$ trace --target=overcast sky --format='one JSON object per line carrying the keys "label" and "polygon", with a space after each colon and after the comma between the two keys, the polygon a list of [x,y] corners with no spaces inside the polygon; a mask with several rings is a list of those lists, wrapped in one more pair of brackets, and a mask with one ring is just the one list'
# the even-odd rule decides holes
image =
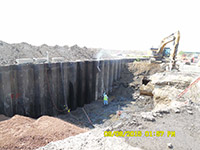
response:
{"label": "overcast sky", "polygon": [[35,45],[47,44],[50,45],[70,45],[78,44],[79,46],[83,46],[110,49],[121,49],[146,50],[152,47],[152,46],[157,47],[163,38],[180,29],[181,36],[180,39],[179,50],[192,51],[200,51],[199,39],[200,31],[200,6],[198,0],[0,0],[0,40],[10,43],[26,42]]}

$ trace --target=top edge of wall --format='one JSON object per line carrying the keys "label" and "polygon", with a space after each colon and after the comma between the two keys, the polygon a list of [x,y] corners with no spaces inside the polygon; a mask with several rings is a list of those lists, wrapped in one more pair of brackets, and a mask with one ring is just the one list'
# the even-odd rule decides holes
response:
{"label": "top edge of wall", "polygon": [[54,62],[48,63],[35,63],[19,64],[4,65],[0,65],[0,68],[6,68],[4,69],[9,68],[14,68],[20,66],[28,66],[41,65],[56,64],[65,63],[69,63],[84,62],[93,62],[104,61],[119,60],[134,60],[138,59],[143,60],[148,60],[148,58],[135,58],[129,57],[127,58],[117,58],[107,59],[109,58],[102,59],[96,60],[98,59],[86,59],[82,60],[70,61]]}

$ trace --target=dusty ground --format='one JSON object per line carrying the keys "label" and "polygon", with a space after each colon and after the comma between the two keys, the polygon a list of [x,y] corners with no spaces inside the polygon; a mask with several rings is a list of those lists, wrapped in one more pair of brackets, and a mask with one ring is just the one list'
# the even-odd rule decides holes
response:
{"label": "dusty ground", "polygon": [[[163,150],[168,149],[167,144],[170,143],[172,144],[174,149],[177,150],[197,150],[199,149],[200,141],[200,110],[192,106],[189,107],[184,107],[180,109],[180,113],[176,113],[173,111],[169,111],[169,113],[164,114],[160,117],[156,117],[156,121],[154,122],[145,121],[141,120],[141,124],[139,127],[131,126],[131,125],[126,127],[126,128],[131,130],[142,131],[143,135],[142,137],[130,137],[126,138],[126,142],[131,145],[135,147],[139,147],[146,150],[157,150],[161,149]],[[162,137],[158,137],[154,136],[154,132],[156,132],[157,131],[164,131],[164,135]],[[147,138],[145,135],[145,131],[152,131],[152,133],[153,137],[148,136]],[[171,137],[171,135],[167,136],[168,132],[169,131],[175,131],[175,137]],[[193,114],[188,114],[188,109],[192,110]]]}
{"label": "dusty ground", "polygon": [[[105,127],[93,129],[88,132],[72,137],[59,141],[50,143],[44,147],[43,147],[38,150],[49,150],[54,149],[58,150],[62,149],[84,149],[82,150],[90,149],[94,149],[98,150],[103,149],[107,150],[110,149],[119,150],[140,148],[146,150],[161,150],[159,149],[165,150],[169,149],[167,145],[171,142],[173,149],[180,150],[189,150],[187,149],[197,150],[199,149],[200,139],[199,132],[200,134],[200,125],[199,127],[200,119],[200,113],[198,109],[194,108],[192,109],[193,113],[192,115],[187,112],[188,107],[181,108],[180,113],[176,113],[171,111],[166,114],[162,114],[162,116],[156,117],[156,121],[153,122],[144,120],[139,116],[134,113],[129,114],[132,118],[123,119],[125,118],[119,118],[117,126],[109,127],[105,128]],[[142,131],[142,137],[103,137],[104,132],[105,130],[118,131]],[[154,137],[145,137],[145,131],[152,131],[152,133],[158,131],[164,131],[164,135],[161,137],[152,136]],[[175,137],[167,136],[168,131],[175,131]],[[117,120],[114,121],[117,122]]]}

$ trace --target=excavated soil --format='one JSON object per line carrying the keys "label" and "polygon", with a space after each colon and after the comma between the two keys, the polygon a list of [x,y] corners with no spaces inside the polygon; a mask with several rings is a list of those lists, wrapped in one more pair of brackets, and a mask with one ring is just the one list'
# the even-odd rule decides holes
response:
{"label": "excavated soil", "polygon": [[86,130],[78,127],[74,125],[61,120],[57,118],[47,116],[43,116],[36,120],[32,119],[31,118],[17,115],[15,115],[15,116],[8,120],[0,122],[0,149],[3,150],[18,150],[16,149],[24,150],[31,149],[31,150],[47,144],[52,141],[55,141],[67,138],[67,137],[79,134],[80,133],[86,132]]}
{"label": "excavated soil", "polygon": [[34,46],[30,44],[26,43],[11,44],[1,41],[0,42],[0,54],[1,52],[0,59],[0,65],[10,65],[15,64],[15,60],[21,58],[37,58],[46,57],[47,55],[47,51],[48,51],[50,59],[50,61],[52,57],[63,57],[64,59],[64,61],[71,61],[87,59],[91,59],[95,57],[96,55],[100,50],[101,49],[90,48],[84,47],[80,47],[77,45],[72,46],[70,47],[66,45],[64,46],[57,46],[59,45],[53,46],[49,46],[45,44],[44,44],[40,46]]}

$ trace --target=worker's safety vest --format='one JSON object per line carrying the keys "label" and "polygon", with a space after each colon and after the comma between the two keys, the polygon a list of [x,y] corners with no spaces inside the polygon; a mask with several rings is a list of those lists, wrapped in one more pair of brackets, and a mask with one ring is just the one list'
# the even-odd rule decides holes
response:
{"label": "worker's safety vest", "polygon": [[104,101],[107,101],[108,100],[108,96],[104,96]]}

